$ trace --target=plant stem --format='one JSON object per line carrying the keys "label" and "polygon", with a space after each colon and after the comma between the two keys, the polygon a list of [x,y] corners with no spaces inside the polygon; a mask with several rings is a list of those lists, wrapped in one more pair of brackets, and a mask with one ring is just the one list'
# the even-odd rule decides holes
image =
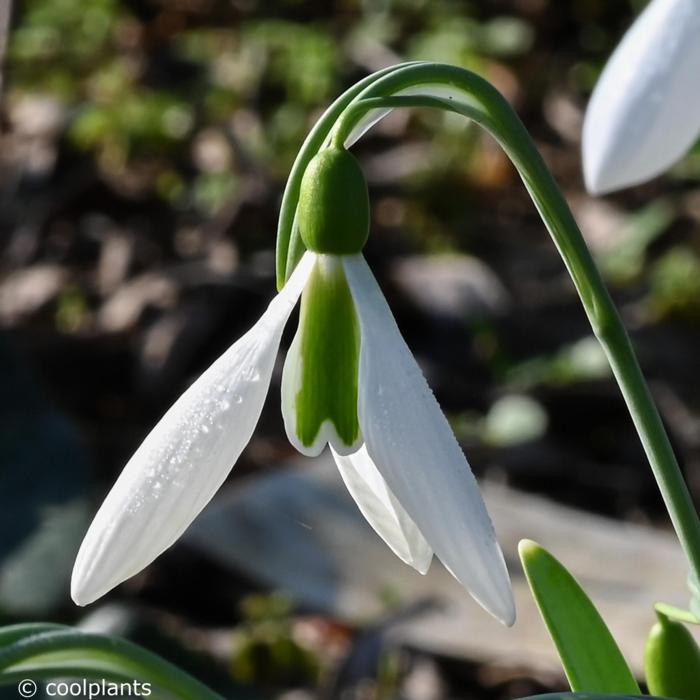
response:
{"label": "plant stem", "polygon": [[665,430],[638,363],[628,335],[582,235],[563,196],[526,129],[510,105],[491,84],[465,69],[439,64],[420,64],[405,67],[379,78],[357,96],[337,121],[332,138],[334,145],[345,144],[353,131],[370,110],[404,107],[429,106],[460,113],[482,125],[497,139],[515,165],[559,252],[572,279],[594,332],[605,352],[640,438],[676,532],[693,571],[700,579],[700,521]]}
{"label": "plant stem", "polygon": [[300,190],[301,180],[309,162],[325,143],[337,119],[357,95],[378,79],[408,65],[420,65],[416,62],[389,67],[368,76],[354,85],[336,99],[321,116],[307,136],[296,158],[287,181],[281,205],[278,223],[276,252],[277,286],[279,291],[289,278],[305,249],[297,228],[295,218],[296,208]]}

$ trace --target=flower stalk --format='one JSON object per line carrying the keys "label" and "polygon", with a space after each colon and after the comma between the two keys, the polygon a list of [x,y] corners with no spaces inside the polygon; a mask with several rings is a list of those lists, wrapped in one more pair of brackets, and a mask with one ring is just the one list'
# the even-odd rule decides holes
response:
{"label": "flower stalk", "polygon": [[[596,265],[565,199],[523,124],[505,98],[487,81],[464,69],[443,64],[419,63],[404,65],[378,75],[351,98],[340,112],[333,128],[325,121],[315,135],[315,142],[322,144],[330,141],[336,146],[348,146],[383,115],[398,107],[431,107],[459,113],[483,126],[501,145],[517,169],[568,270],[593,330],[605,352],[642,443],[673,525],[692,570],[700,578],[700,521],[661,419],[641,370],[628,335]],[[289,276],[303,250],[303,244],[292,223],[286,230],[281,224],[279,235],[288,242],[286,266],[278,272],[283,279]],[[299,157],[311,158],[314,153],[302,152]]]}

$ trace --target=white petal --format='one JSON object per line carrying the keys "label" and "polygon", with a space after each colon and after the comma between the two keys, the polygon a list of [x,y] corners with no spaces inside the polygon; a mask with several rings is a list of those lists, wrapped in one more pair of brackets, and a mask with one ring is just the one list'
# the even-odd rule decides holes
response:
{"label": "white petal", "polygon": [[346,273],[360,319],[361,331],[359,418],[368,452],[391,490],[445,566],[470,592],[481,605],[505,624],[512,624],[515,616],[511,587],[505,563],[476,481],[445,417],[441,411],[420,370],[399,332],[390,310],[364,258],[360,255],[345,258]]}
{"label": "white petal", "polygon": [[351,455],[343,456],[331,449],[344,483],[370,525],[399,558],[423,574],[427,572],[432,559],[432,550],[416,526],[388,487],[363,445],[358,451]]}
{"label": "white petal", "polygon": [[273,300],[257,324],[217,360],[174,404],[147,437],[126,466],[95,517],[82,544],[73,571],[71,596],[79,606],[92,602],[121,582],[140,571],[177,540],[222,484],[250,438],[261,413],[284,326],[302,290],[313,264],[314,255],[307,252],[284,288]]}
{"label": "white petal", "polygon": [[589,102],[583,129],[583,161],[586,186],[591,193],[599,194],[643,182],[663,172],[680,158],[700,135],[700,3],[696,0],[653,0],[626,34],[606,66]]}

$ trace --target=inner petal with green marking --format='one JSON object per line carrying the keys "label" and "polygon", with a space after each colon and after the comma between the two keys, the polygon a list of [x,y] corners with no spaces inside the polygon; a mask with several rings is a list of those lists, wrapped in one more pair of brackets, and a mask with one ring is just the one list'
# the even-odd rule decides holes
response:
{"label": "inner petal with green marking", "polygon": [[288,437],[298,450],[310,456],[319,454],[328,442],[340,454],[350,454],[357,450],[362,442],[357,414],[360,331],[353,300],[339,256],[319,254],[302,296],[299,327],[288,353],[284,368],[282,383],[282,409]]}

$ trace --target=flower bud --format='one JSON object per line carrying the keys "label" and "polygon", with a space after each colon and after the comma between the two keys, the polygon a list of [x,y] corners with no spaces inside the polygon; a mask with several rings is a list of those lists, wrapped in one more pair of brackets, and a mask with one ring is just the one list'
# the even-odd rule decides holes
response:
{"label": "flower bud", "polygon": [[347,150],[331,147],[320,151],[310,162],[302,178],[298,210],[298,226],[303,241],[307,249],[319,253],[339,255],[349,255],[361,252],[367,240],[369,229],[369,201],[366,181],[359,165],[354,157]]}
{"label": "flower bud", "polygon": [[654,695],[679,698],[683,700],[697,700],[700,696],[700,651],[692,636],[682,623],[667,618],[659,614],[659,621],[652,629],[646,645],[644,664],[649,692]]}

